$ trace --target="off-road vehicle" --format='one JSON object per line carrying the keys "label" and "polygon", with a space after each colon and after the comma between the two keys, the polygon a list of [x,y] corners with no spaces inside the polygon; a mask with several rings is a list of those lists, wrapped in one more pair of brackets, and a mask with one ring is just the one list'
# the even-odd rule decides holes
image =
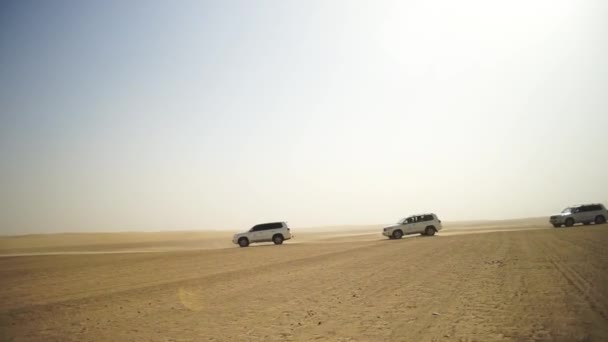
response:
{"label": "off-road vehicle", "polygon": [[243,233],[235,234],[233,238],[232,242],[239,245],[241,247],[247,247],[250,243],[267,242],[273,242],[278,245],[282,244],[283,241],[291,239],[292,235],[289,228],[285,222],[273,222],[271,223],[267,223],[255,225],[248,231]]}
{"label": "off-road vehicle", "polygon": [[432,236],[442,229],[441,219],[440,221],[435,214],[431,213],[429,214],[425,214],[413,215],[402,219],[396,224],[385,227],[384,226],[382,234],[392,239],[401,239],[404,235],[417,234]]}
{"label": "off-road vehicle", "polygon": [[563,226],[570,227],[577,223],[581,223],[585,225],[588,225],[592,223],[599,224],[605,223],[608,217],[608,213],[603,204],[595,203],[597,204],[591,204],[577,205],[566,208],[558,215],[551,216],[549,222],[556,228]]}

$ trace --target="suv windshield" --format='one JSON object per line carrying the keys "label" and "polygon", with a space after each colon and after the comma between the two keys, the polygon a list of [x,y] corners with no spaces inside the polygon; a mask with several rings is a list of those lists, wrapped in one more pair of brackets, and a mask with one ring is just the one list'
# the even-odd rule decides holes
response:
{"label": "suv windshield", "polygon": [[406,222],[407,218],[404,218],[400,220],[396,223],[399,224],[404,224]]}
{"label": "suv windshield", "polygon": [[564,209],[561,213],[562,213],[566,214],[571,213],[572,208],[568,208]]}

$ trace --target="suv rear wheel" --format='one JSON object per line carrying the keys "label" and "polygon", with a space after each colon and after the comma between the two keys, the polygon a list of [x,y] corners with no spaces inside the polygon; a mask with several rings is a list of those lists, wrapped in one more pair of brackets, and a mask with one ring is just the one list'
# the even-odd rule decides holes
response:
{"label": "suv rear wheel", "polygon": [[574,219],[570,218],[569,218],[565,221],[565,225],[568,227],[570,227],[574,225]]}
{"label": "suv rear wheel", "polygon": [[600,215],[598,215],[595,219],[595,224],[601,224],[606,223],[606,220],[604,216]]}
{"label": "suv rear wheel", "polygon": [[435,233],[436,232],[434,227],[427,227],[425,231],[425,235],[429,236],[433,236]]}
{"label": "suv rear wheel", "polygon": [[401,239],[403,235],[403,232],[402,231],[398,229],[398,230],[393,231],[392,236],[393,239]]}
{"label": "suv rear wheel", "polygon": [[283,243],[283,236],[279,234],[275,234],[277,235],[274,235],[272,241],[273,239],[274,244],[279,245]]}
{"label": "suv rear wheel", "polygon": [[241,248],[242,247],[248,247],[249,245],[249,240],[247,238],[243,237],[238,240],[238,243]]}

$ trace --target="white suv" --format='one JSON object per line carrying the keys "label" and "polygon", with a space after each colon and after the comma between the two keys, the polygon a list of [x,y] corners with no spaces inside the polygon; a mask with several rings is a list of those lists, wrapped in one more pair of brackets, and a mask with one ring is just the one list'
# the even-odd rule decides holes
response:
{"label": "white suv", "polygon": [[397,224],[384,227],[382,234],[392,239],[401,239],[403,235],[416,234],[431,236],[442,229],[441,220],[439,220],[435,214],[431,213],[429,214],[414,215],[402,219]]}
{"label": "white suv", "polygon": [[608,217],[608,213],[603,204],[588,204],[584,205],[578,205],[569,207],[563,210],[559,215],[550,216],[550,223],[556,228],[560,227],[563,225],[570,227],[577,223],[582,223],[586,225],[591,223],[600,224],[605,223]]}
{"label": "white suv", "polygon": [[284,240],[288,240],[292,238],[292,235],[289,228],[285,222],[274,222],[272,223],[266,223],[253,226],[248,232],[236,234],[234,236],[232,242],[239,245],[241,247],[247,247],[250,243],[265,242],[273,242],[278,245],[283,243]]}

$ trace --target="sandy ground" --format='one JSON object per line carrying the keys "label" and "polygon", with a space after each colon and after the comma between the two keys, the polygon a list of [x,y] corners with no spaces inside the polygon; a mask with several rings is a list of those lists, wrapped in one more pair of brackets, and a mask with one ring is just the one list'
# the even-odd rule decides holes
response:
{"label": "sandy ground", "polygon": [[[348,232],[344,230],[296,232],[296,239],[279,246],[264,244],[240,249],[224,242],[226,233],[170,233],[128,236],[104,235],[106,239],[87,235],[33,236],[0,239],[0,276],[2,287],[0,294],[0,339],[10,341],[386,341],[608,341],[608,225],[555,229],[548,229],[542,222],[505,222],[453,225],[435,237],[412,237],[395,241],[382,238],[377,230],[372,234],[363,227]],[[17,253],[53,253],[62,255],[8,256]],[[60,254],[97,251],[103,254]],[[130,250],[149,251],[145,253],[126,253]]]}

